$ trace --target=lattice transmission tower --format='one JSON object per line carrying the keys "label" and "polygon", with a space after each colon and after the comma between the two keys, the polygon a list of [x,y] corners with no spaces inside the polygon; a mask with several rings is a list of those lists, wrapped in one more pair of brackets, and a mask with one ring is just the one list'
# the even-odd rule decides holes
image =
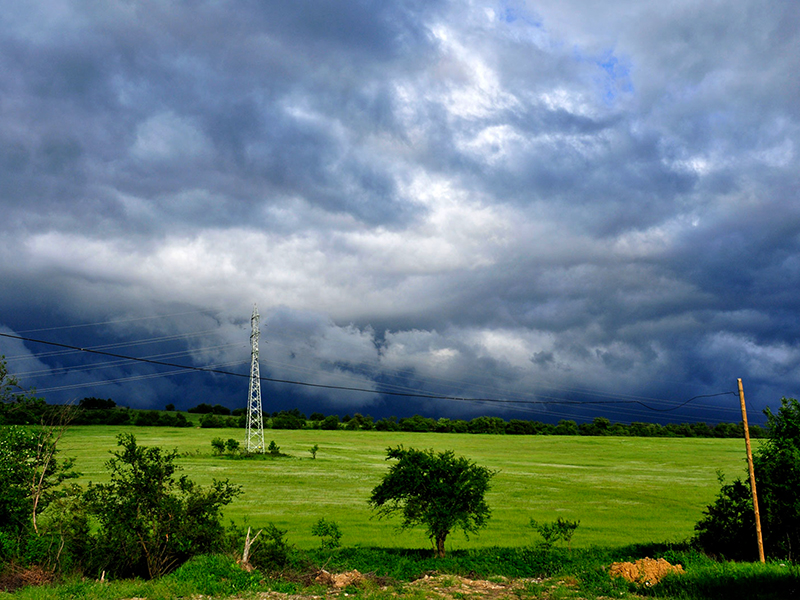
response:
{"label": "lattice transmission tower", "polygon": [[259,315],[255,303],[251,319],[251,367],[248,400],[248,412],[246,438],[246,452],[265,452],[260,378],[259,357]]}

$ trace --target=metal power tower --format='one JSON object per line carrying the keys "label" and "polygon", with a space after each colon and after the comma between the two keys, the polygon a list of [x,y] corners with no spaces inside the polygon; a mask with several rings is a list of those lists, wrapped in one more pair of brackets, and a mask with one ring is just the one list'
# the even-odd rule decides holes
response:
{"label": "metal power tower", "polygon": [[251,368],[248,401],[248,411],[246,441],[246,452],[265,452],[260,379],[259,356],[259,315],[255,303],[251,319]]}

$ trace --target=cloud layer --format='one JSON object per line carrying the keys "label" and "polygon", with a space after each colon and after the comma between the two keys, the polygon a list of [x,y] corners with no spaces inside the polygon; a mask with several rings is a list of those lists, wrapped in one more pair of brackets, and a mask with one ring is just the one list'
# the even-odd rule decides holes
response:
{"label": "cloud layer", "polygon": [[[247,316],[257,301],[266,325],[263,373],[275,377],[377,389],[390,384],[434,394],[538,400],[644,396],[670,402],[731,389],[741,376],[756,409],[799,392],[800,187],[797,148],[800,138],[800,9],[796,2],[674,3],[508,2],[203,2],[187,5],[158,2],[63,2],[14,3],[0,25],[0,276],[0,323],[16,332],[196,311],[195,315],[49,331],[38,336],[81,345],[210,331],[191,340],[172,340],[195,365],[248,360]],[[115,396],[139,406],[194,403],[195,397],[232,404],[240,383],[185,375],[52,393]],[[275,403],[317,403],[324,409],[400,414],[412,409],[451,415],[488,407],[415,402],[367,394],[290,389],[275,388]],[[120,365],[112,376],[91,371],[70,377],[56,358],[40,358],[52,372],[30,383],[44,389],[147,374],[144,366]],[[645,409],[616,405],[602,410],[621,421],[656,418]],[[711,420],[736,420],[725,399],[701,414]],[[540,417],[572,414],[565,407],[530,407]]]}

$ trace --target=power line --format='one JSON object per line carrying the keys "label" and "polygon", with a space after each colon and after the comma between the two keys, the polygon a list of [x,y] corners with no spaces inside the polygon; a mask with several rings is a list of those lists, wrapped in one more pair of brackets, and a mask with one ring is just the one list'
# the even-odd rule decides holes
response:
{"label": "power line", "polygon": [[160,315],[144,317],[136,317],[125,319],[120,319],[98,322],[73,325],[60,326],[45,328],[21,330],[17,333],[29,333],[79,328],[82,327],[90,327],[100,325],[123,323],[138,321],[158,319],[184,315],[204,313],[209,312],[204,310],[194,310],[164,315]]}
{"label": "power line", "polygon": [[[714,397],[725,395],[736,395],[736,392],[723,392],[712,394],[697,395],[671,408],[655,408],[638,399],[618,400],[569,400],[552,396],[542,396],[548,400],[521,400],[490,398],[472,398],[457,396],[362,388],[353,386],[341,386],[266,377],[261,376],[258,380],[322,389],[327,389],[427,399],[494,404],[527,405],[573,405],[578,406],[595,405],[636,404],[655,412],[671,412],[685,406],[696,399]],[[249,374],[221,370],[214,368],[185,365],[152,359],[134,357],[91,348],[84,348],[72,345],[31,338],[23,336],[0,333],[0,336],[35,343],[43,344],[92,354],[185,370],[240,377],[250,378]]]}

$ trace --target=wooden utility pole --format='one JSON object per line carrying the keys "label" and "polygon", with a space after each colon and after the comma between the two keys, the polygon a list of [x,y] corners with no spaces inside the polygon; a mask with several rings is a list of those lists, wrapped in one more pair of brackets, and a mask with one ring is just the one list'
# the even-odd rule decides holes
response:
{"label": "wooden utility pole", "polygon": [[765,560],[758,502],[757,499],[756,484],[748,425],[743,387],[741,377],[737,381],[741,407],[747,456],[755,517],[760,562],[764,564]]}

